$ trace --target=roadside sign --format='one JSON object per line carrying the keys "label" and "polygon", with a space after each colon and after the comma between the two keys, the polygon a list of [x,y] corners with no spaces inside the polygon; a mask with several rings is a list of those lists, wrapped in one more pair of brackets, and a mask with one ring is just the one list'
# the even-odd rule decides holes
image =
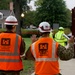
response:
{"label": "roadside sign", "polygon": [[58,23],[54,23],[53,25],[53,29],[58,29],[59,28],[59,24]]}

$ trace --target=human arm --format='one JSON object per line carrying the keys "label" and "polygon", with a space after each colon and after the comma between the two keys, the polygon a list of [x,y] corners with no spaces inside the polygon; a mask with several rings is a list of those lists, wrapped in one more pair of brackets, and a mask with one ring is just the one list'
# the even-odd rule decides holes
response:
{"label": "human arm", "polygon": [[[32,48],[30,47],[29,47],[25,54],[24,60],[25,59],[30,60],[34,60],[34,58],[30,50]],[[33,34],[31,37],[31,42],[33,43],[39,39],[36,37],[38,35]]]}
{"label": "human arm", "polygon": [[60,45],[59,44],[57,54],[61,60],[68,60],[74,57],[74,39],[75,38],[71,37],[68,42],[67,46],[65,47],[64,47]]}
{"label": "human arm", "polygon": [[31,48],[30,46],[26,52],[25,57],[24,59],[31,60],[35,60],[30,50]]}
{"label": "human arm", "polygon": [[25,51],[26,47],[26,45],[23,39],[21,37],[21,41],[20,50],[20,55],[23,55]]}

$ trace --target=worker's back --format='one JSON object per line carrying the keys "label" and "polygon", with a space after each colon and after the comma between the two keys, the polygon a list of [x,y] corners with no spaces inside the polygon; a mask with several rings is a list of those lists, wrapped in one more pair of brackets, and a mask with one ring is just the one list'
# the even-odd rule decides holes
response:
{"label": "worker's back", "polygon": [[[0,64],[0,70],[4,70],[9,71],[13,70],[16,71],[24,69],[23,68],[22,63],[19,56],[20,56],[20,47],[21,41],[21,37],[15,33],[1,33],[0,36],[0,42],[1,40],[0,45],[0,62],[1,66]],[[8,67],[7,65],[8,63]],[[16,62],[16,63],[15,64],[15,62]]]}
{"label": "worker's back", "polygon": [[[53,39],[48,37],[48,38],[45,38],[45,37],[44,38],[40,38],[39,40],[33,43],[33,45],[31,47],[32,49],[31,49],[31,52],[33,53],[33,55],[35,58],[36,62],[35,62],[35,72],[36,72],[36,74],[38,74],[38,75],[54,75],[54,74],[58,74],[59,73],[59,64],[58,64],[58,57],[56,53],[56,51],[58,46],[58,43],[55,42]],[[55,52],[54,54],[53,52]],[[35,48],[37,48],[35,49]],[[46,65],[44,66],[44,65]],[[53,53],[53,54],[52,53]],[[36,56],[36,57],[35,56]]]}

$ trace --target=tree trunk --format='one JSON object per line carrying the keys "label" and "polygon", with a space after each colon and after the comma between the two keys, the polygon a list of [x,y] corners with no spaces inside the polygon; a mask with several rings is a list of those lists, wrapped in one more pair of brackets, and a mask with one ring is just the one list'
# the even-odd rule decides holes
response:
{"label": "tree trunk", "polygon": [[21,27],[20,23],[21,17],[21,9],[20,0],[14,0],[14,12],[16,17],[18,21],[18,25],[16,29],[16,33],[20,35],[21,35]]}

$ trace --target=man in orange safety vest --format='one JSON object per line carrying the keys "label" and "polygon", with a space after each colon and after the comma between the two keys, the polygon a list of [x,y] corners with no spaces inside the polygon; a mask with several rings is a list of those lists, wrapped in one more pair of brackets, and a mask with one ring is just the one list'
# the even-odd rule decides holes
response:
{"label": "man in orange safety vest", "polygon": [[25,49],[25,44],[21,36],[17,34],[14,32],[16,27],[18,24],[18,22],[15,16],[10,15],[10,16],[7,17],[5,21],[5,23],[7,31],[4,32],[0,34],[0,70],[1,74],[0,75],[20,75],[20,71],[23,70],[23,66],[22,61],[20,55],[22,55],[24,53]]}
{"label": "man in orange safety vest", "polygon": [[74,49],[73,44],[74,46],[73,41],[74,43],[74,38],[72,37],[70,38],[67,46],[65,47],[61,45],[56,42],[51,38],[49,37],[50,31],[50,24],[47,22],[41,22],[39,25],[39,29],[38,27],[41,36],[38,40],[31,44],[30,48],[29,49],[26,53],[26,54],[25,58],[29,60],[35,60],[35,75],[62,75],[60,74],[59,65],[58,58],[60,58],[62,60],[69,60],[73,58],[74,54]]}

